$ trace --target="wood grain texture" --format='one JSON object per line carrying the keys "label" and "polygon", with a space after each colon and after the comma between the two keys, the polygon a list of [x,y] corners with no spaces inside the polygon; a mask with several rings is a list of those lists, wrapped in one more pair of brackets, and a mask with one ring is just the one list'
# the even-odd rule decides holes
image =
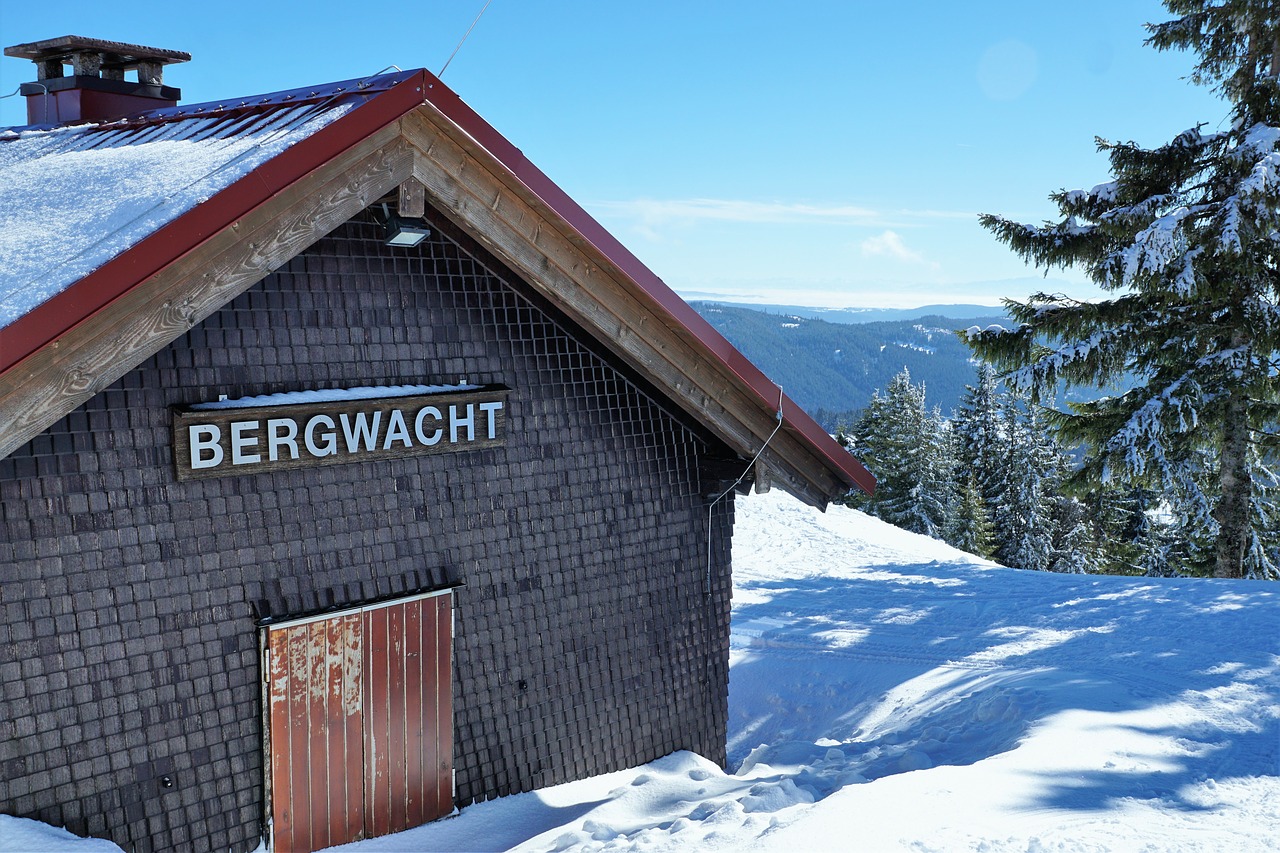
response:
{"label": "wood grain texture", "polygon": [[399,184],[398,214],[403,217],[420,218],[425,215],[425,189],[420,182],[415,179],[411,178]]}
{"label": "wood grain texture", "polygon": [[5,457],[235,297],[410,176],[413,158],[394,124],[374,134],[204,242],[0,377],[0,457]]}
{"label": "wood grain texture", "polygon": [[[428,783],[424,796],[433,782],[437,798],[433,811],[429,800],[424,804],[428,814],[438,818],[448,814],[453,810],[454,797],[453,776],[453,745],[454,741],[452,673],[453,665],[453,595],[438,597],[424,606],[424,613],[430,613],[432,602],[435,610],[433,656],[424,655],[424,677],[434,688],[430,695],[434,702],[427,707],[434,707],[437,724],[432,732],[427,735],[429,741],[434,741],[435,750],[424,755],[424,760],[434,759],[426,778]],[[424,618],[424,646],[431,642],[428,620]]]}

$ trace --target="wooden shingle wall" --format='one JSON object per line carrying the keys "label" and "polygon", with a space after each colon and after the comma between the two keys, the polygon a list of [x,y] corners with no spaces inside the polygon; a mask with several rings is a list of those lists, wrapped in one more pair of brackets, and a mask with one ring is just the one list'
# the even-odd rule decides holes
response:
{"label": "wooden shingle wall", "polygon": [[[425,245],[409,252],[381,247],[376,227],[356,221],[343,227],[229,304],[0,464],[0,810],[111,838],[129,850],[252,849],[258,842],[263,796],[258,619],[377,599],[458,579],[453,702],[458,803],[502,795],[642,763],[679,748],[723,761],[725,744],[731,497],[716,507],[709,573],[707,508],[699,496],[698,459],[724,449],[670,413],[557,313],[443,221]],[[169,406],[243,395],[315,388],[465,381],[509,385],[509,440],[503,448],[178,483],[172,469]]]}

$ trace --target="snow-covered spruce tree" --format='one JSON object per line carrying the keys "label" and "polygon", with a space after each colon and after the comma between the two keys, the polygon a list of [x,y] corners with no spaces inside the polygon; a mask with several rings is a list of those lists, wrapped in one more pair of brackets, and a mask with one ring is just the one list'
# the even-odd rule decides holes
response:
{"label": "snow-covered spruce tree", "polygon": [[941,539],[954,500],[949,493],[950,470],[946,468],[947,456],[943,443],[946,439],[940,414],[926,407],[924,385],[912,385],[909,372],[905,369],[894,377],[883,394],[878,390],[852,429],[853,441],[860,458],[878,480],[874,496],[853,499],[851,504],[899,527]]}
{"label": "snow-covered spruce tree", "polygon": [[952,427],[956,436],[961,476],[973,475],[977,482],[979,493],[989,515],[1006,488],[1009,477],[1006,469],[1008,449],[1003,430],[1005,401],[996,372],[990,365],[979,365],[976,385],[966,386],[966,392],[954,414]]}
{"label": "snow-covered spruce tree", "polygon": [[981,364],[975,384],[966,386],[966,391],[950,422],[956,458],[954,477],[958,504],[947,541],[960,549],[986,557],[993,556],[999,544],[992,516],[1008,485],[1007,465],[1008,449],[1003,433],[1003,393],[996,373],[989,365]]}
{"label": "snow-covered spruce tree", "polygon": [[1057,494],[1050,501],[1053,535],[1047,570],[1064,573],[1096,573],[1102,570],[1103,562],[1102,551],[1085,504],[1073,497]]}
{"label": "snow-covered spruce tree", "polygon": [[985,214],[981,223],[1024,258],[1042,267],[1079,265],[1113,297],[1093,304],[1042,293],[1007,305],[1018,329],[973,331],[968,338],[978,354],[1007,372],[1007,381],[1030,391],[1067,384],[1098,386],[1131,376],[1134,389],[1057,413],[1052,420],[1065,444],[1085,443],[1089,451],[1076,483],[1128,482],[1188,495],[1182,524],[1203,530],[1214,542],[1213,573],[1219,577],[1274,576],[1254,468],[1277,421],[1278,377],[1275,358],[1280,341],[1280,42],[1280,3],[1255,0],[1164,0],[1175,20],[1148,27],[1156,49],[1187,48],[1198,54],[1193,80],[1216,86],[1231,104],[1230,129],[1209,134],[1198,125],[1156,149],[1098,140],[1109,156],[1114,179],[1089,190],[1053,194],[1063,219],[1036,227]]}
{"label": "snow-covered spruce tree", "polygon": [[1141,540],[1148,528],[1150,518],[1147,512],[1159,496],[1153,491],[1140,487],[1118,487],[1095,489],[1079,497],[1086,507],[1087,517],[1092,520],[1099,549],[1100,572],[1111,574],[1144,574],[1144,570],[1138,568],[1141,552],[1144,546]]}
{"label": "snow-covered spruce tree", "polygon": [[974,472],[970,471],[960,479],[956,505],[946,532],[946,541],[958,549],[983,557],[990,557],[994,551],[994,530]]}
{"label": "snow-covered spruce tree", "polygon": [[953,424],[943,416],[939,407],[935,406],[929,414],[936,428],[934,434],[933,464],[927,474],[929,487],[938,497],[942,507],[942,518],[939,533],[940,538],[952,545],[956,544],[954,537],[956,533],[958,515],[961,511],[964,485],[959,475],[959,439],[953,428]]}
{"label": "snow-covered spruce tree", "polygon": [[1171,527],[1153,513],[1144,514],[1133,540],[1133,570],[1139,574],[1151,577],[1170,577],[1178,575],[1179,553],[1179,542]]}
{"label": "snow-covered spruce tree", "polygon": [[1048,570],[1053,560],[1054,518],[1052,511],[1053,490],[1059,478],[1054,465],[1056,454],[1052,453],[1035,407],[1020,405],[1012,399],[1004,408],[1005,423],[1002,432],[1008,449],[1004,464],[1009,480],[992,513],[996,544],[994,558],[1006,566],[1036,570]]}
{"label": "snow-covered spruce tree", "polygon": [[[1056,571],[1067,571],[1072,555],[1081,556],[1081,570],[1095,570],[1099,561],[1091,556],[1085,557],[1077,550],[1093,539],[1082,531],[1060,531],[1060,524],[1075,520],[1059,489],[1067,465],[1064,453],[1046,432],[1030,402],[1001,388],[997,374],[988,364],[979,366],[976,384],[968,387],[951,425],[957,440],[959,457],[956,474],[959,494],[965,495],[965,479],[972,478],[990,526],[989,554],[1009,566]],[[1065,535],[1072,546],[1065,553],[1059,541]]]}

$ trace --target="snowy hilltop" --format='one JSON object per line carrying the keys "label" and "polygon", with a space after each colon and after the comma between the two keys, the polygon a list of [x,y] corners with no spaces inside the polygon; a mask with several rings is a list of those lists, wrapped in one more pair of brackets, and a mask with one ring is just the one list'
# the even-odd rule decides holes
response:
{"label": "snowy hilltop", "polygon": [[[408,832],[337,848],[346,851],[776,850],[907,851],[1273,851],[1280,818],[1280,587],[1260,582],[1155,579],[1042,573],[1001,568],[930,539],[899,530],[858,512],[834,507],[823,515],[777,492],[739,500],[734,545],[734,598],[728,772],[691,753],[677,753],[636,769],[466,807],[456,816]],[[0,850],[5,836],[40,825],[0,818]],[[72,840],[56,847],[49,829],[43,850],[91,850]]]}

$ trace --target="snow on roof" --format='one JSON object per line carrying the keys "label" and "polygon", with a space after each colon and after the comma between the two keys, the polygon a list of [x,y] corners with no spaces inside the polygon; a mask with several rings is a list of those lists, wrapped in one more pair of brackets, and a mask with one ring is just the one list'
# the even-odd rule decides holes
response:
{"label": "snow on roof", "polygon": [[439,394],[480,389],[482,386],[464,382],[459,384],[439,385],[364,386],[342,389],[321,389],[285,392],[198,403],[189,406],[194,410],[208,410],[289,405],[309,403],[340,402],[369,399]]}
{"label": "snow on roof", "polygon": [[4,327],[157,230],[350,110],[353,103],[325,101],[249,111],[187,108],[185,117],[165,116],[161,122],[91,124],[49,129],[22,129],[0,132],[0,328]]}

